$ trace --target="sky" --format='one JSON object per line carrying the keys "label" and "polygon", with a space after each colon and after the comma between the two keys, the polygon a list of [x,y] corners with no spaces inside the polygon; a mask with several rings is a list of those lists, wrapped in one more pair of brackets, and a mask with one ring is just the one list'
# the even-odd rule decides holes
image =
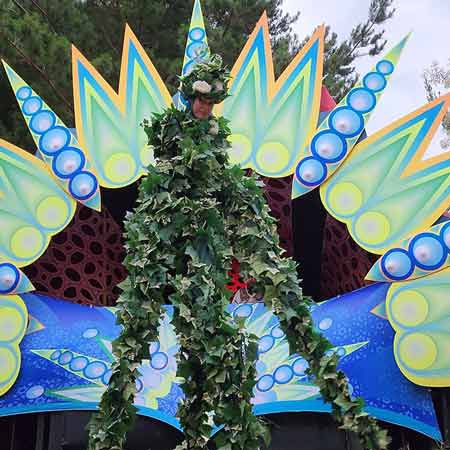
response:
{"label": "sky", "polygon": [[[450,0],[394,0],[396,11],[394,16],[385,26],[386,31],[385,36],[388,41],[385,51],[387,51],[411,31],[412,33],[386,91],[383,95],[367,126],[367,132],[371,134],[395,120],[427,103],[423,80],[423,71],[435,61],[443,65],[450,59]],[[284,0],[283,9],[290,13],[301,12],[300,18],[292,28],[302,38],[311,33],[317,25],[324,23],[329,26],[343,39],[348,37],[353,26],[367,19],[370,0]],[[362,57],[356,64],[357,71],[361,74],[365,74],[382,55],[376,57]],[[442,152],[439,143],[439,133],[431,143],[425,157]]]}

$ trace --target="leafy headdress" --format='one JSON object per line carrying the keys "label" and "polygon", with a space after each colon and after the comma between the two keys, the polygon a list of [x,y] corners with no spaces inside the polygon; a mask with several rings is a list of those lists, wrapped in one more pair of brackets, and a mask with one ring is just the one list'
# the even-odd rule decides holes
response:
{"label": "leafy headdress", "polygon": [[223,66],[222,59],[219,55],[215,54],[207,60],[197,63],[193,69],[187,75],[180,77],[181,84],[180,91],[186,100],[192,101],[197,97],[207,99],[219,104],[228,97],[228,82],[230,78],[230,73],[227,67]]}

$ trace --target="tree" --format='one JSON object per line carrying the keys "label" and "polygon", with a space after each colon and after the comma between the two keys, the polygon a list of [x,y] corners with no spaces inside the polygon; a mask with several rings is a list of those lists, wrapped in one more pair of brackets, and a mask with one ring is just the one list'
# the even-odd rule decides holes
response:
{"label": "tree", "polygon": [[[46,99],[69,127],[74,125],[71,82],[70,43],[74,44],[86,55],[113,87],[117,87],[124,25],[128,22],[149,54],[164,79],[173,93],[177,84],[176,76],[181,70],[182,59],[192,6],[192,2],[184,0],[32,0],[0,0],[0,55]],[[300,13],[292,15],[283,12],[283,0],[250,0],[243,2],[224,0],[202,0],[210,44],[214,52],[222,54],[226,64],[232,65],[262,12],[267,9],[277,74],[284,68],[301,45],[292,28]],[[353,63],[363,53],[378,54],[384,46],[382,25],[393,15],[392,0],[372,0],[367,21],[353,28],[350,39],[339,41],[337,34],[327,28],[325,68],[327,76],[325,82],[334,97],[340,98],[354,83],[357,77]],[[33,149],[34,145],[24,125],[3,70],[0,79],[0,136],[28,149]]]}
{"label": "tree", "polygon": [[368,19],[364,22],[354,27],[351,31],[349,38],[339,43],[337,34],[331,31],[330,26],[326,29],[324,73],[326,77],[325,84],[334,98],[339,101],[358,80],[358,75],[355,70],[354,63],[359,57],[367,55],[375,56],[381,53],[384,49],[387,42],[383,37],[385,31],[382,27],[393,15],[395,10],[392,6],[394,0],[371,0],[368,13]]}
{"label": "tree", "polygon": [[[429,68],[424,71],[424,82],[428,100],[431,101],[435,99],[440,95],[442,88],[446,90],[450,89],[450,58],[447,67],[440,66],[438,62],[434,62]],[[450,110],[445,116],[442,122],[442,127],[446,135],[441,141],[441,146],[444,150],[450,148]]]}

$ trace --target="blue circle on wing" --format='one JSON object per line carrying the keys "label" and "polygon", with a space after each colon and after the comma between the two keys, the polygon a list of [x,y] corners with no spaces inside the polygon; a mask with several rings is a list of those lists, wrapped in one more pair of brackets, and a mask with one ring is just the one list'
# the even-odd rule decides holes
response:
{"label": "blue circle on wing", "polygon": [[324,130],[315,135],[311,143],[311,152],[326,163],[331,163],[339,161],[345,156],[347,149],[347,142],[340,135],[330,130]]}
{"label": "blue circle on wing", "polygon": [[96,192],[98,185],[97,179],[94,175],[89,172],[83,171],[85,172],[79,172],[72,177],[69,184],[69,190],[72,196],[78,200],[85,200],[89,198]]}
{"label": "blue circle on wing", "polygon": [[65,351],[60,355],[58,360],[59,364],[64,365],[69,364],[73,358],[73,353],[69,351]]}
{"label": "blue circle on wing", "polygon": [[60,357],[61,353],[61,351],[60,350],[56,350],[50,355],[50,359],[54,361],[55,360],[56,360]]}
{"label": "blue circle on wing", "polygon": [[279,384],[285,384],[291,381],[294,375],[293,369],[288,365],[282,365],[275,370],[274,375],[275,382]]}
{"label": "blue circle on wing", "polygon": [[45,390],[43,386],[39,385],[35,385],[28,389],[25,395],[27,399],[32,400],[36,399],[40,397],[44,394]]}
{"label": "blue circle on wing", "polygon": [[0,263],[0,294],[9,294],[13,292],[17,287],[19,283],[20,279],[20,273],[18,269],[12,264],[8,263]]}
{"label": "blue circle on wing", "polygon": [[300,182],[307,186],[316,186],[326,179],[327,174],[327,170],[325,164],[320,160],[313,156],[305,158],[297,165],[296,172],[297,177]]}
{"label": "blue circle on wing", "polygon": [[97,329],[93,328],[89,328],[85,330],[82,335],[84,338],[89,339],[96,337],[99,333]]}
{"label": "blue circle on wing", "polygon": [[109,382],[111,378],[112,374],[112,370],[110,369],[108,369],[104,374],[102,377],[102,381],[105,385],[109,384]]}
{"label": "blue circle on wing", "polygon": [[331,113],[328,120],[329,125],[331,129],[344,136],[347,138],[353,137],[359,134],[363,131],[364,125],[364,121],[360,113],[357,112],[351,108],[344,106],[336,109]]}
{"label": "blue circle on wing", "polygon": [[83,374],[86,378],[91,379],[95,379],[103,377],[108,368],[107,367],[105,363],[99,361],[96,361],[89,363],[84,370]]}
{"label": "blue circle on wing", "polygon": [[244,304],[239,306],[235,309],[233,313],[233,317],[247,318],[251,316],[253,312],[253,309],[251,305],[248,304]]}
{"label": "blue circle on wing", "polygon": [[141,392],[143,390],[144,386],[143,382],[138,378],[135,383],[136,385],[136,389],[137,393]]}
{"label": "blue circle on wing", "polygon": [[50,129],[44,133],[41,137],[39,141],[39,149],[45,154],[50,156],[54,156],[58,152],[69,144],[71,139],[70,133],[65,127],[57,126]]}
{"label": "blue circle on wing", "polygon": [[405,250],[400,248],[396,248],[390,250],[383,255],[380,265],[383,272],[388,278],[395,280],[401,280],[406,279],[413,273],[414,269],[414,265],[411,259],[409,253]]}
{"label": "blue circle on wing", "polygon": [[260,338],[258,342],[258,352],[261,353],[265,353],[267,352],[274,346],[275,340],[272,336],[268,335],[265,335]]}
{"label": "blue circle on wing", "polygon": [[333,319],[330,317],[325,317],[319,322],[318,327],[320,330],[324,331],[330,328],[333,324]]}
{"label": "blue circle on wing", "polygon": [[413,238],[409,246],[409,252],[412,256],[416,265],[423,270],[433,270],[437,269],[443,265],[447,257],[447,253],[445,248],[439,237],[431,233],[421,233]]}
{"label": "blue circle on wing", "polygon": [[33,132],[37,134],[43,134],[54,126],[56,122],[56,117],[54,113],[46,110],[42,110],[34,115],[33,116],[30,121],[30,127]]}
{"label": "blue circle on wing", "polygon": [[186,52],[189,57],[193,59],[204,58],[206,55],[208,50],[208,46],[202,42],[193,42],[188,45]]}
{"label": "blue circle on wing", "polygon": [[448,252],[450,252],[450,221],[442,227],[441,232],[441,238],[444,243],[446,247]]}
{"label": "blue circle on wing", "polygon": [[89,362],[87,358],[83,356],[77,356],[71,360],[69,367],[71,371],[79,371],[83,370],[87,366]]}
{"label": "blue circle on wing", "polygon": [[196,61],[192,60],[191,60],[187,62],[183,68],[183,72],[182,70],[183,75],[189,75],[190,73],[193,69],[197,63]]}
{"label": "blue circle on wing", "polygon": [[156,370],[163,370],[168,364],[168,356],[163,352],[155,352],[151,357],[151,367]]}
{"label": "blue circle on wing", "polygon": [[363,88],[356,88],[351,91],[347,97],[347,103],[351,108],[360,113],[364,114],[369,112],[373,110],[376,105],[376,98],[374,94],[370,90]]}
{"label": "blue circle on wing", "polygon": [[54,158],[52,162],[52,166],[53,170],[58,177],[63,178],[70,178],[76,173],[83,169],[85,162],[85,157],[83,153],[78,149],[73,147],[67,147],[58,153]]}
{"label": "blue circle on wing", "polygon": [[30,97],[26,100],[24,102],[22,106],[22,110],[25,115],[32,115],[36,113],[41,109],[43,104],[42,100],[38,97],[34,96],[35,97]]}
{"label": "blue circle on wing", "polygon": [[275,382],[273,376],[269,374],[266,374],[259,378],[259,379],[256,384],[256,388],[261,392],[266,392],[273,388]]}
{"label": "blue circle on wing", "polygon": [[198,27],[196,27],[189,31],[189,36],[191,40],[196,41],[202,40],[205,36],[205,32],[202,28]]}
{"label": "blue circle on wing", "polygon": [[151,355],[158,352],[160,348],[160,344],[159,341],[155,341],[150,344],[149,352],[150,354]]}
{"label": "blue circle on wing", "polygon": [[279,339],[283,338],[285,334],[279,325],[277,325],[273,327],[270,333],[274,338]]}
{"label": "blue circle on wing", "polygon": [[292,365],[292,368],[295,375],[299,376],[303,376],[305,375],[305,371],[308,369],[309,365],[307,361],[302,357],[300,357],[296,359]]}
{"label": "blue circle on wing", "polygon": [[394,69],[394,65],[391,61],[385,60],[381,60],[381,61],[377,63],[376,67],[377,71],[383,75],[389,75],[393,73]]}
{"label": "blue circle on wing", "polygon": [[383,74],[376,72],[369,72],[363,79],[363,85],[368,89],[373,92],[378,92],[382,90],[386,87],[387,82]]}
{"label": "blue circle on wing", "polygon": [[336,350],[336,354],[340,357],[341,357],[345,356],[347,352],[345,348],[344,347],[340,347]]}
{"label": "blue circle on wing", "polygon": [[23,101],[27,99],[32,95],[32,91],[30,87],[26,86],[23,86],[17,90],[16,95],[18,99]]}

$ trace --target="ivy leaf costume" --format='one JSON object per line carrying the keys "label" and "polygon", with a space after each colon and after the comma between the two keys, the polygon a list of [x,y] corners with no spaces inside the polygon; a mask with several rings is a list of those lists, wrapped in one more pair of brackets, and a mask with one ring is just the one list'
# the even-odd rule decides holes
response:
{"label": "ivy leaf costume", "polygon": [[[325,353],[332,346],[322,335],[314,330],[309,312],[310,301],[302,296],[294,260],[282,258],[274,219],[270,216],[259,179],[229,164],[227,155],[229,130],[225,119],[197,119],[190,111],[184,112],[169,107],[164,113],[154,116],[145,127],[156,161],[141,184],[136,208],[126,221],[126,266],[130,275],[122,287],[123,293],[119,301],[118,320],[124,331],[112,346],[117,360],[113,363],[111,380],[100,404],[100,412],[90,422],[90,450],[122,450],[126,434],[133,424],[136,409],[132,406],[140,361],[149,358],[149,343],[155,339],[163,305],[169,303],[174,306],[173,323],[179,337],[178,372],[186,399],[179,406],[178,415],[186,438],[178,449],[196,450],[205,449],[214,426],[223,427],[213,437],[218,450],[257,450],[268,437],[267,426],[252,414],[251,398],[256,374],[257,341],[255,337],[247,335],[241,324],[233,322],[225,310],[230,294],[225,287],[233,259],[238,259],[243,279],[256,279],[249,289],[263,297],[266,304],[278,317],[289,342],[291,351],[303,355],[325,401],[331,403],[334,416],[343,428],[357,432],[365,449],[385,448],[388,442],[385,432],[379,429],[375,421],[362,411],[362,400],[351,400],[345,375],[337,370],[337,356]],[[192,101],[197,94],[192,86],[205,90],[206,85],[197,83],[200,73],[205,83],[226,86],[228,74],[215,59],[212,63],[213,78],[205,81],[208,63],[203,64],[182,80],[189,88],[185,96]]]}

